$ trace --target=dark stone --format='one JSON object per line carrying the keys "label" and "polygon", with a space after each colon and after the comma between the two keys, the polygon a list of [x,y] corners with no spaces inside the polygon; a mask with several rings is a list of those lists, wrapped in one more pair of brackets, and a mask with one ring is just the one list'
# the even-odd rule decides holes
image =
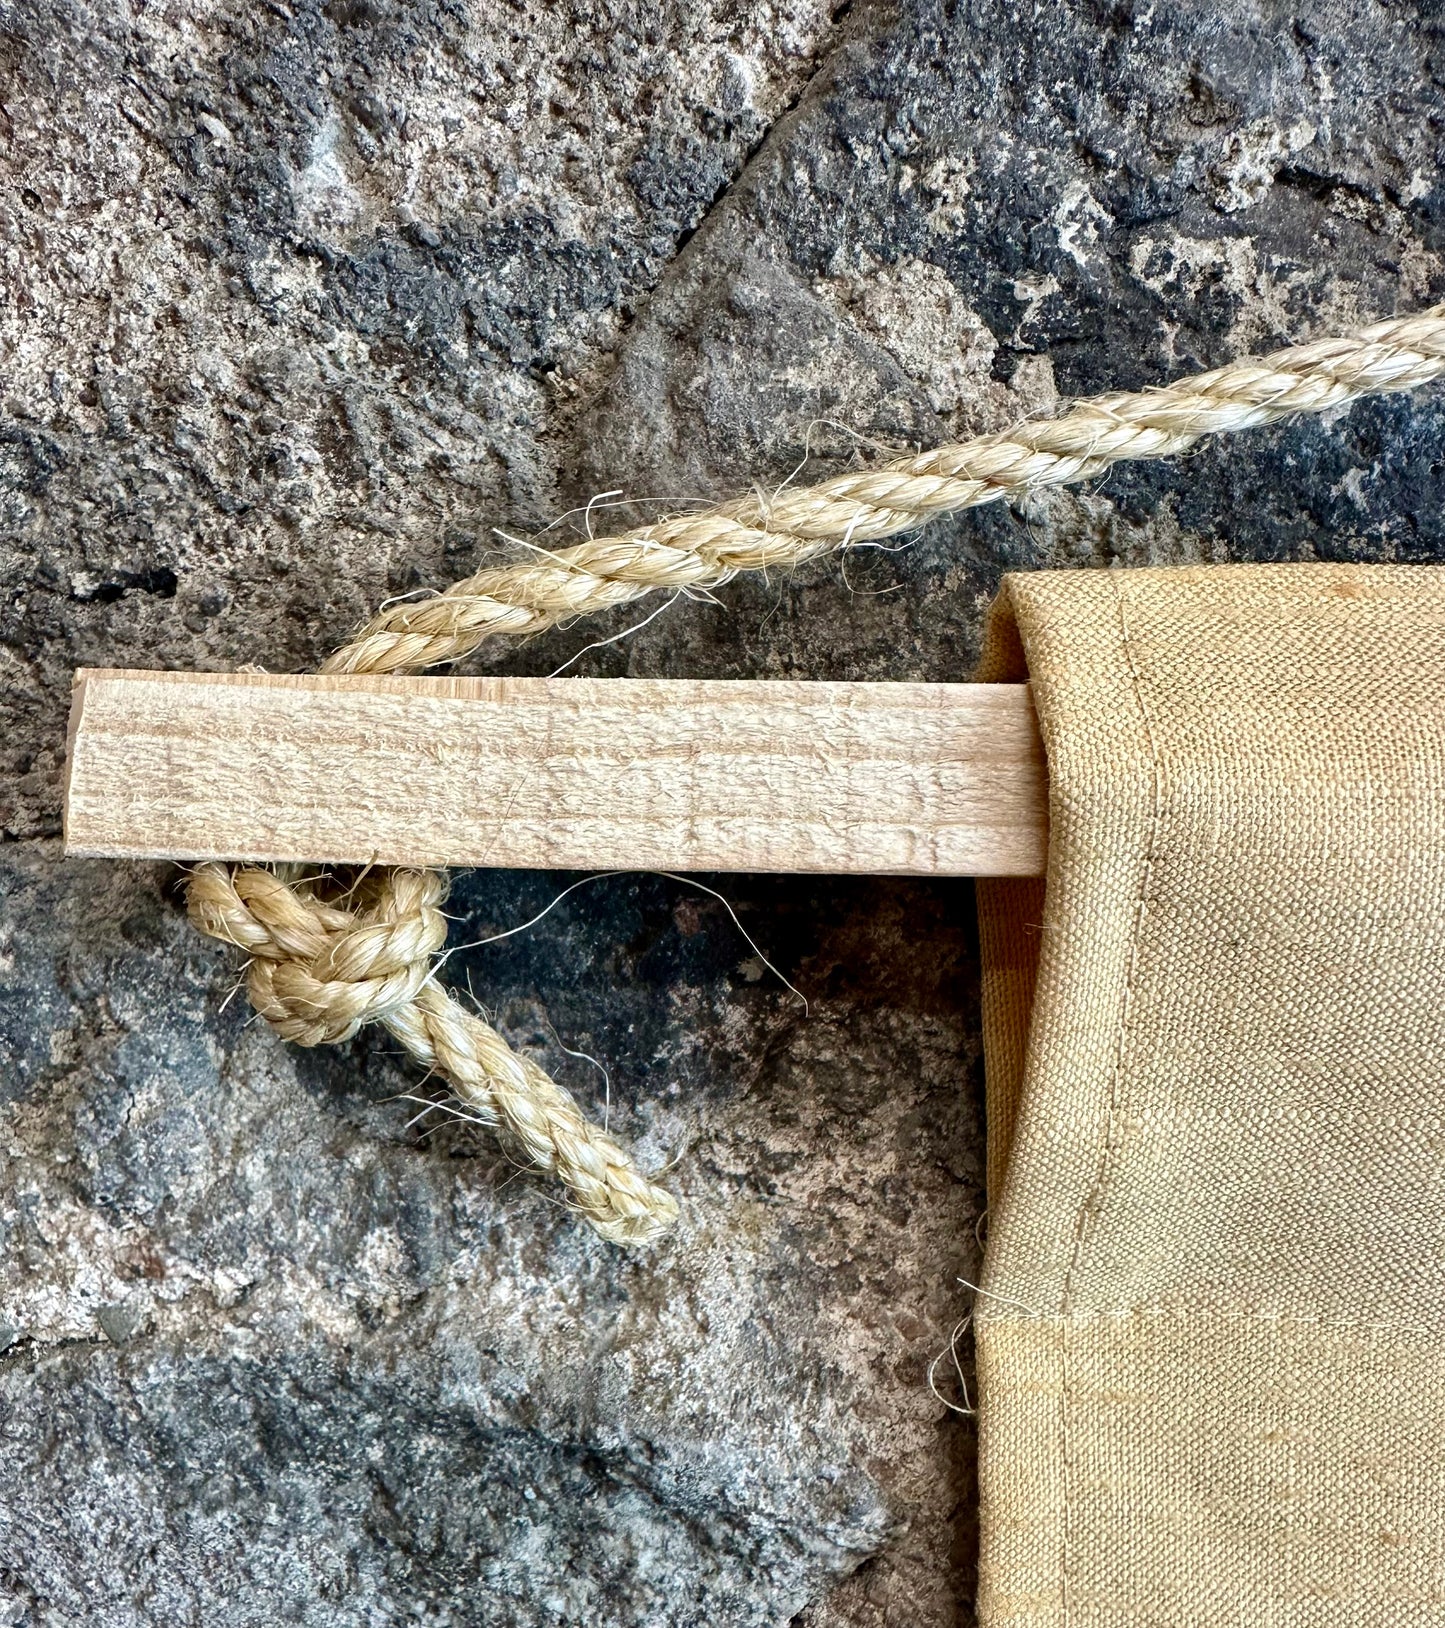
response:
{"label": "dark stone", "polygon": [[144,1308],[132,1302],[101,1304],[96,1313],[96,1321],[113,1345],[124,1346],[140,1331],[145,1322]]}

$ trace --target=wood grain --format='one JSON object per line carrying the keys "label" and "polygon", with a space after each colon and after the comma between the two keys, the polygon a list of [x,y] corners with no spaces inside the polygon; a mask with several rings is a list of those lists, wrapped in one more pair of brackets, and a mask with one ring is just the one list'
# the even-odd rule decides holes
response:
{"label": "wood grain", "polygon": [[82,670],[75,677],[66,790],[66,852],[77,855],[540,868],[1006,875],[1042,874],[1047,834],[1045,765],[1029,694],[1024,685],[230,675]]}

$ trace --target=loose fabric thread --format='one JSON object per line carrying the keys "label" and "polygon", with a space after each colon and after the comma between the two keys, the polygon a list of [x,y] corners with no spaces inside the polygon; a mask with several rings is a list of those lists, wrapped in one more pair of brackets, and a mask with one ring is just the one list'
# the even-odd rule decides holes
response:
{"label": "loose fabric thread", "polygon": [[[707,512],[683,515],[478,573],[432,599],[391,606],[325,663],[323,672],[396,673],[458,660],[495,634],[531,635],[571,617],[632,602],[652,592],[715,588],[744,571],[789,568],[856,543],[897,535],[937,515],[1099,475],[1116,462],[1176,455],[1205,437],[1343,405],[1364,395],[1412,389],[1445,373],[1445,303],[1423,313],[1230,365],[1153,390],[1110,394],[1077,403],[1061,415],[770,497],[757,493]],[[306,1046],[347,1040],[365,1023],[379,1022],[532,1166],[562,1180],[575,1207],[603,1237],[620,1244],[648,1243],[668,1231],[678,1215],[675,1199],[641,1173],[617,1141],[588,1122],[569,1094],[435,983],[434,966],[445,939],[441,872],[377,868],[360,875],[205,864],[190,879],[189,915],[202,931],[248,952],[247,986],[254,1007],[282,1037]]]}

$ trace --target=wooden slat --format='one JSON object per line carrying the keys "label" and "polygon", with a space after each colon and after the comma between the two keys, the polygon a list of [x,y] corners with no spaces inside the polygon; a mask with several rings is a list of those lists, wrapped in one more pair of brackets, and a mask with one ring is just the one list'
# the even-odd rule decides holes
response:
{"label": "wooden slat", "polygon": [[222,675],[83,670],[76,675],[66,793],[66,851],[78,855],[549,868],[1006,875],[1041,874],[1047,845],[1044,761],[1027,687],[924,684]]}

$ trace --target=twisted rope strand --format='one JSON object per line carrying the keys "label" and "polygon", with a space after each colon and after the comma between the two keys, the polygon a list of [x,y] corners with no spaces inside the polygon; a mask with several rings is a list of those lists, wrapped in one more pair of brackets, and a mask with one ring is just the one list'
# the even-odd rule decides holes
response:
{"label": "twisted rope strand", "polygon": [[1118,461],[1162,458],[1183,452],[1207,435],[1260,426],[1299,412],[1319,412],[1371,393],[1411,389],[1445,372],[1445,304],[1424,313],[1232,364],[1158,389],[1107,395],[1077,403],[1065,414],[770,497],[755,493],[710,511],[676,516],[621,534],[578,543],[534,561],[481,571],[433,599],[394,606],[380,614],[323,665],[326,672],[391,672],[459,660],[493,634],[529,635],[576,615],[625,604],[654,591],[719,587],[740,572],[795,566],[848,544],[894,536],[932,518],[1044,487],[1093,478]]}
{"label": "twisted rope strand", "polygon": [[559,1176],[597,1232],[615,1243],[647,1243],[676,1220],[676,1200],[640,1175],[616,1140],[590,1126],[571,1097],[535,1064],[512,1051],[492,1027],[457,1003],[433,982],[433,961],[446,939],[441,873],[409,869],[374,869],[348,889],[341,879],[315,874],[292,881],[260,868],[204,864],[194,872],[187,895],[190,918],[203,932],[248,951],[248,992],[254,1008],[284,1038],[306,1046],[345,1041],[367,1022],[381,1022],[416,1059],[447,1080],[475,1117],[503,1134],[535,1168]]}
{"label": "twisted rope strand", "polygon": [[[717,508],[563,548],[530,562],[480,572],[433,599],[387,609],[323,665],[326,672],[393,672],[457,660],[493,634],[531,634],[567,618],[627,603],[654,591],[717,587],[743,571],[794,566],[856,542],[897,535],[939,514],[1098,475],[1115,462],[1177,455],[1208,434],[1257,427],[1295,413],[1336,407],[1365,394],[1410,389],[1445,374],[1445,304],[1420,314],[1223,367],[1158,389],[1106,395],[1077,403],[1061,415],[792,491],[742,498]],[[201,931],[247,951],[251,1003],[281,1036],[304,1046],[345,1041],[367,1022],[381,1022],[418,1061],[450,1082],[459,1099],[538,1168],[561,1178],[580,1212],[603,1237],[621,1244],[651,1242],[677,1219],[676,1200],[641,1175],[616,1141],[589,1124],[570,1095],[434,982],[435,958],[446,940],[440,872],[373,868],[354,879],[285,867],[274,870],[205,864],[189,883],[189,913]]]}

